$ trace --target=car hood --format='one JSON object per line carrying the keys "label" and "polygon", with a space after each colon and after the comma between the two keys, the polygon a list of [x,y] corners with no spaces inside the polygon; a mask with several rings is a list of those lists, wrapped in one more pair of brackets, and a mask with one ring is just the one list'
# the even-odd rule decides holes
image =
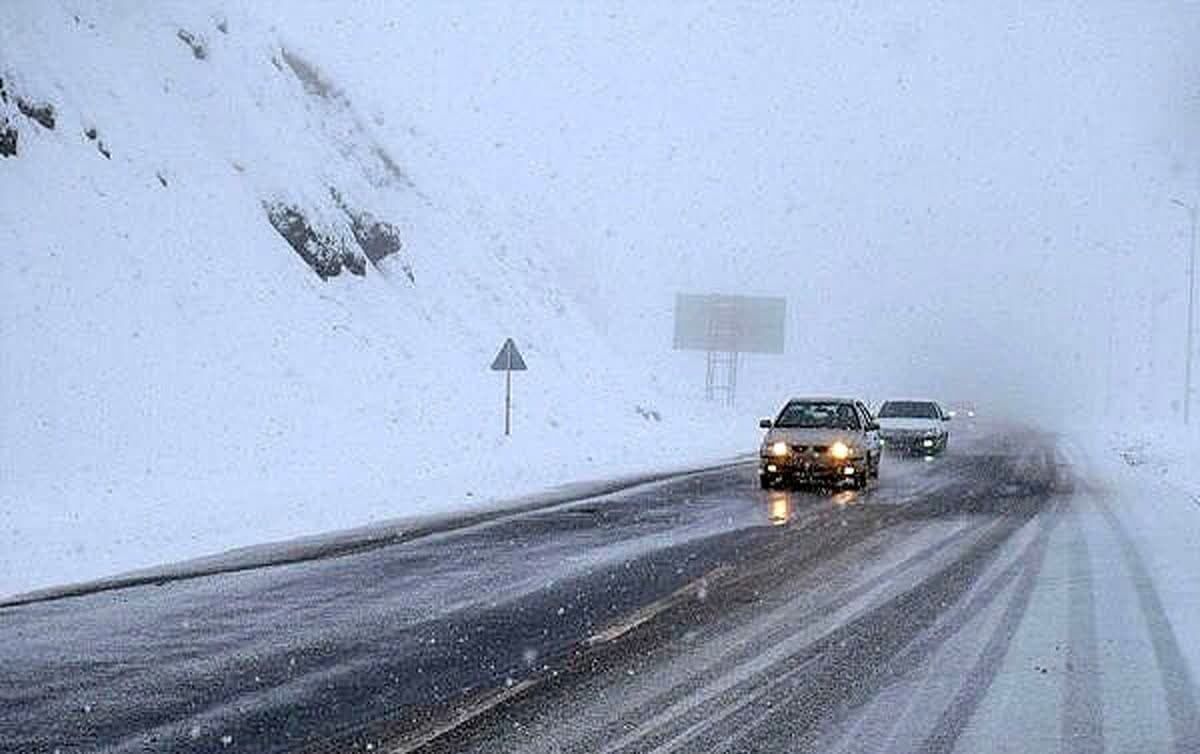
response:
{"label": "car hood", "polygon": [[851,430],[826,429],[786,428],[773,428],[767,433],[764,443],[782,441],[795,445],[830,445],[839,440],[849,445],[861,443],[860,434]]}
{"label": "car hood", "polygon": [[943,430],[943,422],[936,419],[914,418],[878,418],[878,422],[882,431],[894,430],[905,431],[934,431],[939,432]]}

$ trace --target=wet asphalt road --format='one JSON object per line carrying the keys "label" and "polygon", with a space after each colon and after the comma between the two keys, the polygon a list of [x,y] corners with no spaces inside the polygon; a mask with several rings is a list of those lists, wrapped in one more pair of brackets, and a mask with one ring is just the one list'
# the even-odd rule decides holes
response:
{"label": "wet asphalt road", "polygon": [[[1006,750],[1121,751],[1126,726],[1111,730],[1112,689],[1098,683],[1108,662],[1145,679],[1147,713],[1130,737],[1154,750],[1190,751],[1200,736],[1194,682],[1171,668],[1179,641],[1145,592],[1111,605],[1147,625],[1153,652],[1108,650],[1108,623],[1095,620],[1106,597],[1087,543],[1107,536],[1121,554],[1121,527],[1061,460],[1052,438],[1023,430],[997,429],[962,438],[946,456],[933,462],[892,460],[867,492],[759,491],[751,467],[697,474],[344,557],[0,609],[0,752],[528,751],[533,752]],[[1121,561],[1135,572],[1136,551]]]}

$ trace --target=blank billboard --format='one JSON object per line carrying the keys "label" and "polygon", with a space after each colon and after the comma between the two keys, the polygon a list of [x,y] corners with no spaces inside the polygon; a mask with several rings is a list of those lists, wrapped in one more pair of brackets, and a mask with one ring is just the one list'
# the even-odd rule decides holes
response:
{"label": "blank billboard", "polygon": [[678,350],[695,350],[752,353],[783,353],[785,340],[786,299],[777,297],[759,297],[724,295],[677,294],[675,308],[674,348]]}

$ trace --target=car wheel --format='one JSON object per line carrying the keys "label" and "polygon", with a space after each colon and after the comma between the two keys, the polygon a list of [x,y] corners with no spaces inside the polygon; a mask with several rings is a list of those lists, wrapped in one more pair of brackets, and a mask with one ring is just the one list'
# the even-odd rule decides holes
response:
{"label": "car wheel", "polygon": [[879,471],[881,460],[881,453],[875,456],[874,462],[870,464],[869,477],[877,479],[879,476]]}
{"label": "car wheel", "polygon": [[775,486],[775,482],[776,481],[765,475],[760,475],[760,485],[761,489],[767,490],[771,489]]}

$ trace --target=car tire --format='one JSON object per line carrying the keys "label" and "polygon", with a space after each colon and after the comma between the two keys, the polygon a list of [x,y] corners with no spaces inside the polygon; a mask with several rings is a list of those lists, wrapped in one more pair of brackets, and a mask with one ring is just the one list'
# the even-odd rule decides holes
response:
{"label": "car tire", "polygon": [[869,467],[869,476],[874,479],[878,479],[882,453],[875,455],[875,460]]}
{"label": "car tire", "polygon": [[768,490],[773,489],[776,485],[774,480],[769,477],[765,475],[760,475],[760,488],[764,490]]}

